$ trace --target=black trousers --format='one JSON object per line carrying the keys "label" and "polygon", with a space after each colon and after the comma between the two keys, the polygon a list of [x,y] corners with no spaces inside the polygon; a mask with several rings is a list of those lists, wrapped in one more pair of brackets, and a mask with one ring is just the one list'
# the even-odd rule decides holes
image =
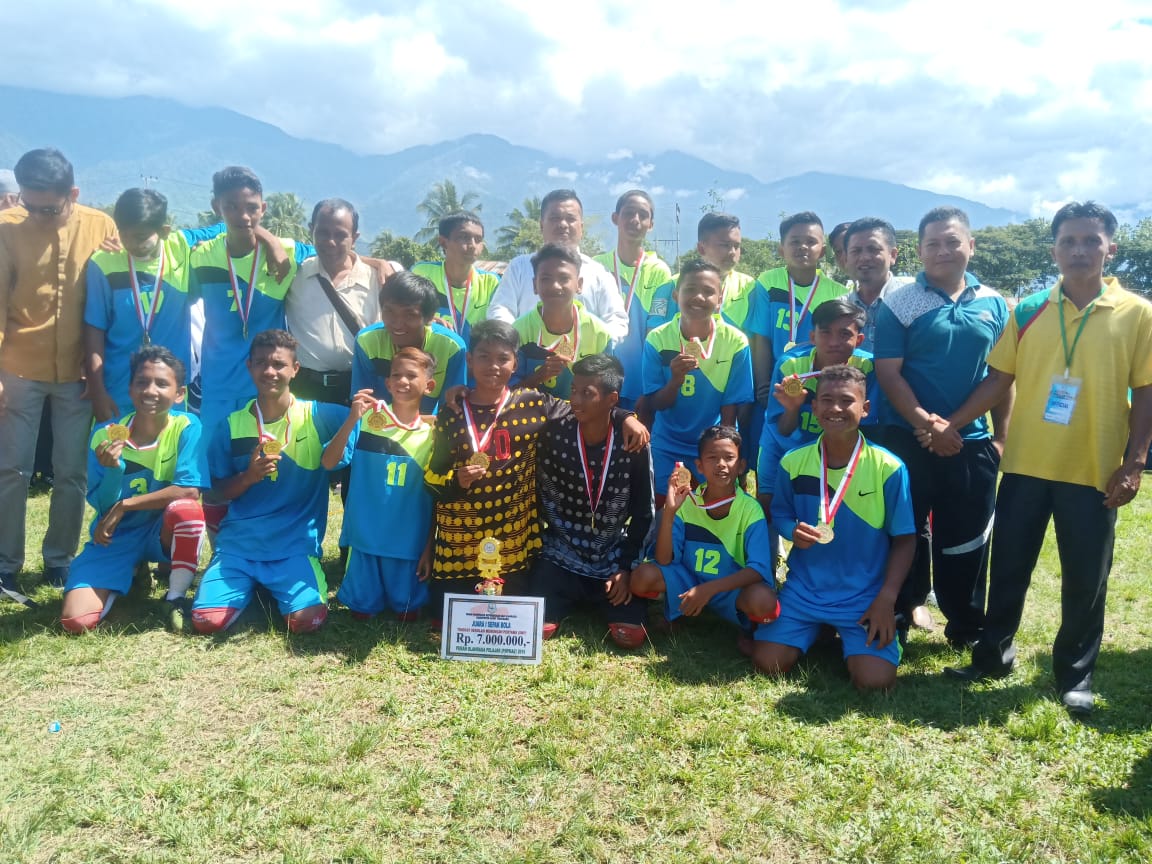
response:
{"label": "black trousers", "polygon": [[[477,577],[465,578],[432,578],[428,581],[429,599],[426,609],[429,619],[434,621],[442,618],[444,605],[445,594],[475,594],[477,587],[483,581]],[[502,593],[510,596],[531,596],[527,590],[527,570],[518,573],[503,575],[504,583]]]}
{"label": "black trousers", "polygon": [[1054,519],[1061,570],[1061,622],[1053,647],[1053,673],[1060,692],[1091,688],[1092,675],[1102,642],[1108,577],[1112,566],[1117,510],[1103,507],[1104,495],[1093,487],[1007,473],[1001,481],[997,502],[986,625],[983,637],[973,650],[972,663],[986,669],[1005,669],[1014,662],[1016,652],[1013,641],[1023,614],[1025,599],[1050,519]]}
{"label": "black trousers", "polygon": [[646,624],[648,600],[634,596],[628,603],[614,606],[608,601],[605,589],[606,580],[576,574],[541,557],[536,560],[530,572],[527,590],[530,596],[545,597],[545,621],[558,622],[569,615],[574,606],[586,604],[595,608],[608,623]]}
{"label": "black trousers", "polygon": [[[945,637],[954,642],[976,642],[983,630],[991,525],[994,510],[999,456],[990,439],[966,441],[960,453],[950,457],[941,457],[920,446],[911,430],[890,426],[885,433],[886,446],[904,461],[908,469],[915,524],[920,532],[932,513],[931,560],[937,603],[947,619]],[[912,596],[917,587],[906,580],[897,604],[897,612],[909,615],[915,600],[923,603],[923,597]],[[920,541],[912,570],[914,574],[927,569],[924,557],[929,544]]]}

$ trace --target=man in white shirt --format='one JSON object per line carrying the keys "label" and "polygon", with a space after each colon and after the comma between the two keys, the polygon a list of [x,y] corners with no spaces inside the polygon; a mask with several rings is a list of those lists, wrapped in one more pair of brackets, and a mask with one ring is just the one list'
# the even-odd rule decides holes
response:
{"label": "man in white shirt", "polygon": [[[611,335],[614,344],[620,343],[628,333],[628,317],[617,280],[600,264],[581,252],[582,264],[580,274],[582,281],[580,300],[588,311],[603,323]],[[516,257],[510,262],[490,303],[488,317],[511,323],[535,307],[537,301],[533,284],[532,253]],[[578,247],[583,235],[583,217],[582,204],[574,191],[562,189],[549,192],[541,201],[541,228],[544,242]]]}
{"label": "man in white shirt", "polygon": [[297,358],[302,368],[292,383],[292,392],[300,398],[347,405],[350,398],[351,370],[355,336],[359,330],[380,320],[379,293],[386,263],[359,257],[353,249],[358,236],[358,213],[352,204],[341,198],[324,199],[315,205],[310,226],[317,255],[301,264],[286,298],[285,309],[288,329],[298,341]]}

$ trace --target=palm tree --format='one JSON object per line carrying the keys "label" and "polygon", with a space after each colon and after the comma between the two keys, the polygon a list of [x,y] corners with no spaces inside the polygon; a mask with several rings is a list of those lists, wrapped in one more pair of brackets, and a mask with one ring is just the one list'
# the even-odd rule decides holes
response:
{"label": "palm tree", "polygon": [[419,244],[433,241],[438,234],[438,224],[441,218],[451,213],[459,211],[469,211],[479,212],[482,208],[478,194],[469,191],[459,198],[455,184],[449,178],[436,183],[417,207],[418,211],[427,217],[427,224],[413,237]]}
{"label": "palm tree", "polygon": [[293,193],[272,193],[266,197],[267,210],[261,221],[262,226],[275,236],[295,240],[308,241],[310,237],[304,205],[302,201]]}
{"label": "palm tree", "polygon": [[522,207],[515,208],[506,215],[508,224],[498,230],[496,236],[498,246],[497,251],[502,257],[511,258],[517,255],[534,251],[542,245],[541,220],[541,198],[538,196],[524,199]]}

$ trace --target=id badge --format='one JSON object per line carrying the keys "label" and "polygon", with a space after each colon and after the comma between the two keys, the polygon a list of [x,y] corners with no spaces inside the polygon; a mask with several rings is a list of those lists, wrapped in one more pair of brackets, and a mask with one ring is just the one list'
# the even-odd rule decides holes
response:
{"label": "id badge", "polygon": [[1053,377],[1043,417],[1046,422],[1066,425],[1070,423],[1074,411],[1082,381],[1078,378],[1069,378],[1058,375]]}

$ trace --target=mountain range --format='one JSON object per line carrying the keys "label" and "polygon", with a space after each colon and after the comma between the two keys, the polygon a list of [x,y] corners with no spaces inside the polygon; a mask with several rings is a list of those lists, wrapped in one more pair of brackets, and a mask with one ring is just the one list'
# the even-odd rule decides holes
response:
{"label": "mountain range", "polygon": [[13,164],[25,150],[43,146],[58,146],[75,165],[83,202],[108,205],[126,188],[147,184],[167,194],[174,224],[195,224],[197,213],[210,207],[212,173],[227,164],[249,165],[261,178],[266,191],[294,192],[309,206],[322,197],[339,196],[353,201],[361,212],[361,234],[367,239],[383,229],[410,236],[424,223],[416,207],[435,183],[451,178],[461,193],[476,192],[490,234],[507,222],[505,215],[528,198],[558,187],[575,187],[583,200],[591,231],[607,238],[612,229],[609,218],[619,193],[634,186],[649,190],[656,200],[656,229],[651,237],[662,245],[692,246],[701,209],[719,206],[741,216],[745,237],[759,238],[776,234],[780,214],[814,209],[828,226],[863,215],[884,216],[898,228],[914,228],[922,214],[936,205],[963,207],[975,227],[1021,221],[1025,215],[959,198],[874,179],[813,172],[768,181],[725,169],[674,149],[654,156],[622,151],[597,160],[579,161],[557,157],[483,133],[383,155],[356,154],[354,140],[337,144],[294,138],[276,127],[226,109],[190,107],[174,100],[150,97],[102,98],[0,86],[0,102],[4,107],[0,130],[0,167]]}

